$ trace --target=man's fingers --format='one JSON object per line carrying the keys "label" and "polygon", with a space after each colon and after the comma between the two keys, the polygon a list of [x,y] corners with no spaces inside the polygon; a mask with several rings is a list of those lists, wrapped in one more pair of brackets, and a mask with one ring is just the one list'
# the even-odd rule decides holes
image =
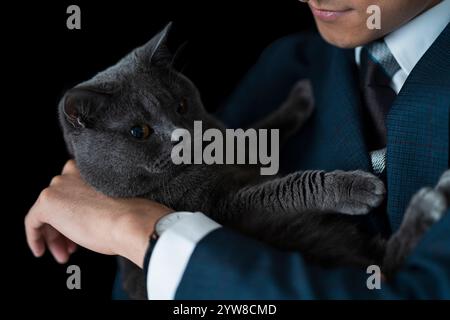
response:
{"label": "man's fingers", "polygon": [[35,257],[41,257],[45,252],[45,241],[40,231],[41,230],[39,230],[32,229],[27,232],[27,242],[30,249]]}
{"label": "man's fingers", "polygon": [[70,254],[68,248],[67,238],[55,229],[49,225],[44,225],[44,233],[47,245],[51,253],[57,262],[62,264],[67,262]]}
{"label": "man's fingers", "polygon": [[25,227],[27,243],[32,252],[35,257],[41,257],[45,252],[46,246],[58,263],[65,263],[68,261],[69,257],[76,249],[77,245],[60,233],[55,229],[41,220],[37,211],[36,203],[30,210],[25,219]]}
{"label": "man's fingers", "polygon": [[69,253],[68,253],[65,241],[62,239],[58,239],[47,243],[49,250],[54,258],[58,263],[63,264],[67,262],[69,258]]}
{"label": "man's fingers", "polygon": [[36,217],[32,211],[34,206],[27,215],[25,219],[25,227],[26,237],[27,243],[34,256],[39,257],[43,255],[45,251],[45,240],[41,230],[42,224]]}
{"label": "man's fingers", "polygon": [[67,250],[69,254],[70,255],[75,252],[77,248],[77,244],[69,239],[67,237],[66,239],[67,245],[66,243]]}
{"label": "man's fingers", "polygon": [[62,173],[63,174],[68,174],[79,175],[79,171],[74,160],[70,160],[68,161],[67,161],[63,168]]}

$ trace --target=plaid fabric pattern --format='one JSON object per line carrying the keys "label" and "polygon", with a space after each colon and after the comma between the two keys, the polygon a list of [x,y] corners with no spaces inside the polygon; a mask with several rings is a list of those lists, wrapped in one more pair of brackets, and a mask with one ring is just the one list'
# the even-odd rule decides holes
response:
{"label": "plaid fabric pattern", "polygon": [[443,32],[414,69],[398,96],[387,118],[388,137],[387,154],[388,212],[393,230],[398,228],[402,220],[404,212],[411,198],[423,186],[434,186],[443,172],[449,168],[449,134],[450,92],[450,29],[448,25]]}
{"label": "plaid fabric pattern", "polygon": [[385,170],[386,166],[386,148],[382,148],[384,149],[377,150],[370,152],[370,156],[372,165],[373,171],[377,176],[382,176]]}

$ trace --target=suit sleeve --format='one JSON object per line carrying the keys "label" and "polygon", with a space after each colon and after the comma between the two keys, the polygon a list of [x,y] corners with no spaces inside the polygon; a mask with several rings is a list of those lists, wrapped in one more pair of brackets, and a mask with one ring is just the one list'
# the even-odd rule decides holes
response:
{"label": "suit sleeve", "polygon": [[191,256],[176,292],[175,299],[450,299],[450,209],[444,218],[433,226],[420,242],[396,276],[389,283],[381,281],[381,289],[369,289],[367,284],[372,273],[366,273],[366,270],[351,268],[323,268],[306,262],[300,253],[278,251],[268,246],[224,228],[217,229],[209,234],[200,241]]}
{"label": "suit sleeve", "polygon": [[170,300],[174,298],[175,293],[190,257],[198,242],[209,233],[221,226],[201,213],[197,212],[196,214],[183,219],[164,232],[157,241],[151,241],[144,260],[144,272],[146,276],[147,292],[149,300]]}

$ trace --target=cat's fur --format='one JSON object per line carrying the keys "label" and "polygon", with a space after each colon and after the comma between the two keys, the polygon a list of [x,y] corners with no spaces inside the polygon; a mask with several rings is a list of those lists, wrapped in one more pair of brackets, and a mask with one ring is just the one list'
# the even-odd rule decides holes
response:
{"label": "cat's fur", "polygon": [[[373,175],[360,171],[349,172],[337,171],[333,172],[313,171],[295,172],[285,176],[260,176],[258,168],[240,165],[173,165],[170,155],[172,150],[171,133],[176,128],[184,128],[192,132],[194,120],[203,120],[203,130],[210,128],[225,129],[223,125],[204,110],[197,90],[188,79],[171,68],[171,57],[165,45],[169,25],[145,45],[134,50],[114,66],[98,74],[90,80],[76,86],[65,94],[59,106],[60,120],[69,152],[74,156],[83,178],[96,189],[110,196],[125,197],[144,197],[164,204],[176,210],[203,212],[219,222],[284,249],[300,250],[306,258],[327,265],[359,265],[382,264],[386,245],[382,239],[375,239],[360,230],[351,220],[349,215],[367,213],[382,202],[385,190],[382,182]],[[401,229],[389,242],[384,266],[390,274],[395,271],[423,233],[444,211],[440,208],[431,216],[428,209],[441,192],[425,190],[414,198]],[[312,91],[307,81],[299,81],[286,101],[277,111],[255,126],[259,128],[279,128],[282,142],[306,121],[313,108]],[[124,286],[132,298],[146,298],[142,271],[129,262],[122,259]],[[148,124],[154,131],[145,141],[138,141],[130,135],[130,128],[137,124]],[[187,111],[184,115],[177,112],[181,100],[187,103]],[[440,203],[446,208],[448,203]]]}

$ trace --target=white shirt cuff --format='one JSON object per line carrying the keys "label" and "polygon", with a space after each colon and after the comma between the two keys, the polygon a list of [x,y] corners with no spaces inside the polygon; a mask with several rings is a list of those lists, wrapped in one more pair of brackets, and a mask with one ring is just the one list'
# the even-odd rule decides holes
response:
{"label": "white shirt cuff", "polygon": [[157,241],[150,258],[147,277],[147,291],[149,300],[169,300],[174,299],[176,291],[189,261],[190,257],[199,241],[212,231],[222,226],[203,214],[198,212],[190,216],[185,217],[165,231]]}

